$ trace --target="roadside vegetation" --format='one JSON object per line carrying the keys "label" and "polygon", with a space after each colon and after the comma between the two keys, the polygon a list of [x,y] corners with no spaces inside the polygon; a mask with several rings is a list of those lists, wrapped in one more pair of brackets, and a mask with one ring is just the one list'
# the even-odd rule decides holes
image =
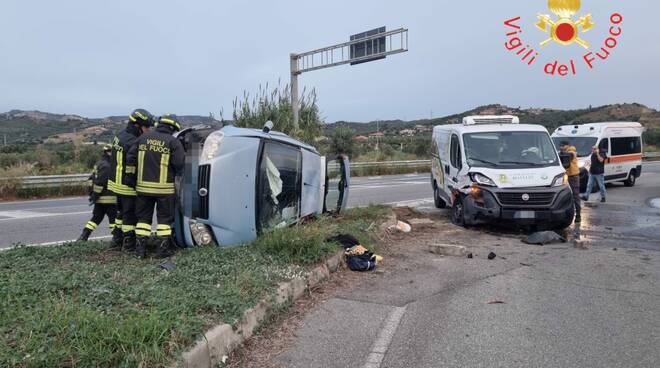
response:
{"label": "roadside vegetation", "polygon": [[308,224],[277,230],[246,246],[228,249],[201,247],[181,251],[171,259],[177,267],[169,271],[160,268],[157,260],[140,260],[124,254],[106,251],[107,243],[72,243],[60,246],[20,248],[0,252],[0,367],[56,367],[95,366],[154,367],[169,366],[210,327],[221,322],[234,324],[245,310],[253,306],[263,297],[274,293],[279,282],[306,275],[311,266],[341,249],[338,245],[324,242],[328,236],[339,233],[352,233],[368,248],[376,248],[380,221],[390,210],[384,207],[370,207],[350,210],[338,218],[322,217]]}

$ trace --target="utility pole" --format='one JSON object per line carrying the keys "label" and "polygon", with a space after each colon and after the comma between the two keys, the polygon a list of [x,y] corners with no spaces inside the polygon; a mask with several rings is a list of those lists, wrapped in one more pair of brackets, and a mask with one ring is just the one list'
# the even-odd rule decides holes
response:
{"label": "utility pole", "polygon": [[401,53],[408,51],[408,29],[402,28],[392,31],[386,31],[385,26],[376,29],[350,36],[350,41],[298,54],[290,53],[291,97],[294,129],[298,129],[299,125],[300,101],[298,94],[298,76],[303,73],[326,68],[349,64],[354,65],[382,59],[390,55]]}
{"label": "utility pole", "polygon": [[298,131],[299,125],[299,111],[300,107],[299,103],[298,84],[298,75],[301,74],[298,67],[298,55],[291,52],[290,57],[291,79],[290,88],[292,109],[293,115],[293,119],[294,129]]}
{"label": "utility pole", "polygon": [[8,135],[4,134],[4,146],[7,146],[7,136]]}

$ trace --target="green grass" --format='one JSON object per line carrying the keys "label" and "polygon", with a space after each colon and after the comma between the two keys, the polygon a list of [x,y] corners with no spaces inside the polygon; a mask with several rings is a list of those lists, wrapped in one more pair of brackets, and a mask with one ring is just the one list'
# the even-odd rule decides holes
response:
{"label": "green grass", "polygon": [[105,251],[106,243],[73,243],[57,247],[21,248],[0,252],[0,366],[23,367],[85,367],[89,366],[154,367],[169,365],[209,327],[220,322],[235,323],[245,310],[253,306],[263,297],[273,293],[279,282],[304,274],[308,268],[338,250],[338,246],[323,241],[327,236],[341,232],[355,233],[366,246],[374,247],[374,234],[378,221],[389,211],[381,206],[350,210],[340,218],[323,217],[309,224],[275,231],[246,246],[228,249],[202,247],[179,252],[173,259],[176,269],[169,271],[159,269],[157,260],[139,260],[126,255]]}

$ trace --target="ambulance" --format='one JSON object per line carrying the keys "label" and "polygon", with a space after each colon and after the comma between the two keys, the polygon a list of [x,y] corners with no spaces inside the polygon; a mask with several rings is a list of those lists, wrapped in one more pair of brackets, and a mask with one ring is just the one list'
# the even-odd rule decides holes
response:
{"label": "ambulance", "polygon": [[[566,141],[577,149],[580,171],[580,184],[582,192],[586,189],[591,161],[590,157],[593,147],[597,146],[606,152],[608,158],[605,163],[605,183],[622,182],[629,187],[635,186],[636,180],[642,175],[642,157],[643,147],[642,136],[644,129],[640,123],[632,122],[604,122],[579,125],[569,125],[558,127],[551,136],[558,150],[561,142]],[[594,190],[598,190],[596,183]]]}
{"label": "ambulance", "polygon": [[432,141],[432,173],[431,180],[436,208],[451,206],[451,221],[460,226],[475,225],[490,223],[505,224],[534,229],[563,229],[571,225],[575,214],[572,194],[565,171],[546,128],[540,125],[522,125],[516,116],[469,116],[464,118],[462,124],[434,126]]}

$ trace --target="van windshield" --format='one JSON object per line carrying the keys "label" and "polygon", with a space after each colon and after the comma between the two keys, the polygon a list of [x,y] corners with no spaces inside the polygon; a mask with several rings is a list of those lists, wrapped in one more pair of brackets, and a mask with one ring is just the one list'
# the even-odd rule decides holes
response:
{"label": "van windshield", "polygon": [[554,166],[558,164],[557,153],[547,133],[543,132],[491,132],[469,133],[463,135],[467,164],[472,167],[503,168],[530,168]]}
{"label": "van windshield", "polygon": [[590,156],[592,152],[592,148],[597,144],[597,138],[593,137],[554,137],[553,140],[556,148],[558,151],[562,141],[568,141],[570,145],[575,147],[577,151],[577,155],[580,157]]}

